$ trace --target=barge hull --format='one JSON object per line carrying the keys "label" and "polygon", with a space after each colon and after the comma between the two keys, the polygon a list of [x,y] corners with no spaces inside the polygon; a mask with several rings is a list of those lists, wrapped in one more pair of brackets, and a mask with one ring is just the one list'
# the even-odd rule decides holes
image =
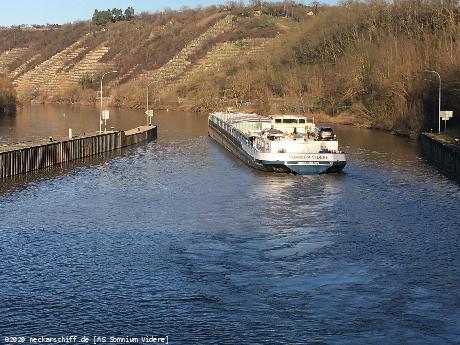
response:
{"label": "barge hull", "polygon": [[314,175],[318,174],[339,172],[342,171],[346,164],[346,161],[335,161],[328,164],[289,164],[287,165],[283,162],[266,162],[255,159],[244,150],[241,143],[229,133],[211,121],[208,121],[208,132],[209,136],[249,166],[260,171],[286,173],[290,173],[302,175]]}
{"label": "barge hull", "polygon": [[272,172],[277,172],[292,173],[292,171],[287,167],[281,164],[275,164],[265,165],[255,159],[244,151],[242,147],[240,142],[233,137],[227,132],[223,129],[218,126],[211,121],[208,121],[208,133],[211,138],[221,145],[226,149],[232,153],[242,161],[249,166],[253,168],[261,171]]}

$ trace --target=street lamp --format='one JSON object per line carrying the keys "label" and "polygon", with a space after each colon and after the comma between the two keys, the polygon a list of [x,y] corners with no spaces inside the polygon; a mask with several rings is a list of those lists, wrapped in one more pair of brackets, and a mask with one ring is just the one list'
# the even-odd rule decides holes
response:
{"label": "street lamp", "polygon": [[147,121],[147,125],[151,125],[151,119],[149,115],[149,86],[155,81],[151,81],[147,86],[146,99],[146,109]]}
{"label": "street lamp", "polygon": [[100,93],[100,99],[101,97],[100,106],[100,114],[99,129],[99,133],[102,133],[102,121],[103,103],[103,80],[106,75],[112,73],[117,73],[117,71],[115,70],[113,71],[109,71],[104,73],[101,78]]}
{"label": "street lamp", "polygon": [[436,74],[438,76],[439,80],[438,100],[438,134],[440,134],[441,130],[440,123],[441,123],[440,119],[441,121],[441,77],[439,73],[433,70],[425,70],[425,72],[432,73]]}

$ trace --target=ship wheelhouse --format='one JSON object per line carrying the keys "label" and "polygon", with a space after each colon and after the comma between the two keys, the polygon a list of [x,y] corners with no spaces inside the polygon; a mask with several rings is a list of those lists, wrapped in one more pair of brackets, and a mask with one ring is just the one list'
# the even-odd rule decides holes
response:
{"label": "ship wheelhouse", "polygon": [[308,118],[303,116],[293,115],[274,115],[270,117],[271,123],[271,127],[275,129],[281,130],[283,132],[287,134],[308,133],[313,134],[316,129],[313,119]]}

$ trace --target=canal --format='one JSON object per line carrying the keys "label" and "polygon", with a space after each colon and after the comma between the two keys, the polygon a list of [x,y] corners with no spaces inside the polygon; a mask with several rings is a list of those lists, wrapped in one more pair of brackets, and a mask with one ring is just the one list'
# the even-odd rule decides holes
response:
{"label": "canal", "polygon": [[[206,116],[188,113],[162,112],[154,116],[158,129],[158,140],[143,146],[129,148],[119,153],[0,182],[0,343],[8,336],[98,336],[137,337],[153,335],[168,335],[170,344],[453,344],[460,340],[460,186],[444,177],[422,159],[418,143],[380,131],[334,126],[349,160],[343,175],[299,176],[264,173],[250,169],[208,138]],[[70,126],[76,134],[97,130],[98,114],[94,109],[62,106],[35,106],[25,109],[14,117],[0,119],[0,144],[43,137],[66,135]],[[110,125],[124,130],[143,124],[146,116],[141,111],[113,110]]]}

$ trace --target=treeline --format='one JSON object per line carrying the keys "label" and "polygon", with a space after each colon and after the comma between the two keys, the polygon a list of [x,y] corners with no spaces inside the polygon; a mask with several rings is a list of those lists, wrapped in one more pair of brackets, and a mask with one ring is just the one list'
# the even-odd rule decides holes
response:
{"label": "treeline", "polygon": [[16,94],[14,89],[10,81],[6,78],[0,75],[0,115],[10,115],[16,113]]}
{"label": "treeline", "polygon": [[237,13],[243,16],[252,16],[256,13],[262,15],[274,17],[279,17],[292,18],[297,21],[301,21],[310,15],[317,15],[321,6],[319,2],[314,1],[308,6],[300,2],[296,2],[292,0],[285,0],[281,2],[265,2],[258,0],[252,0],[249,5],[245,5],[244,2],[229,1],[226,7],[233,10]]}
{"label": "treeline", "polygon": [[132,7],[128,7],[124,12],[120,9],[114,8],[111,11],[110,9],[103,11],[95,10],[92,18],[92,22],[97,25],[105,25],[111,22],[113,23],[121,21],[129,21],[134,18],[135,12]]}

